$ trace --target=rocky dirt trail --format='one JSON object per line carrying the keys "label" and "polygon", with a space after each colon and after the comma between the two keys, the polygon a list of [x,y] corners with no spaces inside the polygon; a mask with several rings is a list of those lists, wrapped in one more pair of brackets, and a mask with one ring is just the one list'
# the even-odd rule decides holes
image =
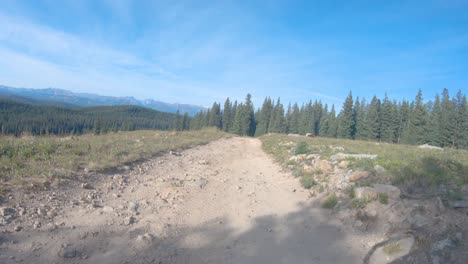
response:
{"label": "rocky dirt trail", "polygon": [[317,198],[312,198],[289,173],[281,172],[281,167],[262,151],[260,141],[256,139],[235,137],[221,140],[180,152],[172,152],[115,174],[105,175],[92,174],[83,176],[83,183],[72,182],[67,186],[46,191],[32,192],[23,195],[13,194],[5,204],[10,206],[13,211],[3,210],[4,220],[3,231],[0,235],[0,263],[237,263],[361,263],[371,247],[383,238],[375,235],[353,232],[347,229],[326,210],[319,207]]}

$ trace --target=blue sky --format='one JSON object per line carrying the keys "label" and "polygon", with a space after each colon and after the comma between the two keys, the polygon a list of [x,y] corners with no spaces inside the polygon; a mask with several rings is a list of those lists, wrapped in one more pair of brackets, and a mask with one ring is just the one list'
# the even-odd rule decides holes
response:
{"label": "blue sky", "polygon": [[55,87],[75,91],[117,96],[129,96],[209,106],[214,100],[223,102],[226,97],[243,100],[247,93],[252,93],[257,107],[266,96],[281,97],[282,101],[303,102],[311,99],[340,105],[350,90],[356,95],[369,98],[375,94],[381,97],[386,93],[393,99],[413,99],[420,87],[426,99],[431,99],[446,86],[454,94],[460,89],[466,93],[468,82],[468,1],[459,0],[413,1],[152,1],[121,1],[117,0],[95,1],[42,1],[1,1],[0,10],[0,84],[34,88]]}

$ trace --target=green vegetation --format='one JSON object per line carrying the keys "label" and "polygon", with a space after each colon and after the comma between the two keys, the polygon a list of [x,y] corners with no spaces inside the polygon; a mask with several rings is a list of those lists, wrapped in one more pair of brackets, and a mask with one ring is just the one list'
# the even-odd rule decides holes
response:
{"label": "green vegetation", "polygon": [[[371,177],[365,180],[372,181],[367,184],[376,183],[388,183],[400,185],[425,186],[436,186],[440,184],[455,187],[468,183],[468,151],[455,149],[431,150],[418,148],[410,145],[378,143],[366,141],[325,138],[318,137],[312,138],[298,137],[294,137],[278,134],[271,134],[260,137],[263,143],[263,147],[266,152],[270,154],[281,164],[286,164],[294,153],[294,147],[300,142],[305,141],[309,147],[310,153],[315,153],[319,154],[324,158],[328,158],[332,155],[338,152],[343,152],[353,154],[365,153],[378,155],[376,159],[365,159],[357,160],[349,159],[351,168],[367,170],[375,174],[375,165],[381,165],[386,171],[376,177]],[[334,150],[333,148],[338,146],[344,148],[344,151],[340,150]]]}
{"label": "green vegetation", "polygon": [[222,137],[227,134],[215,129],[205,129],[199,131],[177,132],[149,131],[139,131],[110,133],[103,135],[95,135],[89,134],[80,136],[58,137],[47,136],[35,137],[0,137],[0,167],[1,173],[0,177],[2,182],[25,183],[32,181],[41,181],[63,177],[72,177],[76,172],[84,169],[93,170],[103,170],[120,166],[145,159],[166,151],[186,148],[196,145],[203,144]]}
{"label": "green vegetation", "polygon": [[26,104],[4,99],[0,99],[0,133],[4,135],[12,135],[19,136],[23,134],[36,135],[66,135],[71,134],[78,135],[86,133],[103,134],[108,132],[142,130],[143,129],[152,129],[165,130],[172,129],[174,125],[174,120],[180,115],[169,114],[146,108],[135,106],[108,106],[77,108],[68,108],[55,106]]}
{"label": "green vegetation", "polygon": [[389,197],[388,196],[386,193],[379,193],[378,195],[378,199],[381,204],[388,204]]}
{"label": "green vegetation", "polygon": [[335,194],[334,193],[330,195],[325,199],[325,200],[322,205],[322,208],[331,209],[332,209],[337,205],[338,201],[338,200]]}
{"label": "green vegetation", "polygon": [[304,175],[303,175],[300,181],[302,186],[306,189],[310,189],[312,187],[317,184],[314,179],[313,176],[314,175],[306,174]]}
{"label": "green vegetation", "polygon": [[399,253],[402,250],[400,244],[396,242],[392,243],[390,243],[386,245],[383,247],[383,251],[388,255],[391,255]]}
{"label": "green vegetation", "polygon": [[294,153],[295,155],[306,154],[310,151],[309,150],[308,144],[304,141],[299,141],[301,142],[298,142],[294,151]]}
{"label": "green vegetation", "polygon": [[255,114],[250,95],[246,98],[245,103],[231,103],[228,98],[224,105],[224,111],[220,111],[220,103],[215,103],[211,109],[201,112],[194,117],[191,128],[199,128],[207,126],[215,126],[226,131],[241,135],[258,136],[270,133],[284,133],[303,134],[310,133],[315,136],[335,138],[363,140],[390,143],[398,143],[418,145],[426,143],[435,146],[464,149],[468,149],[468,109],[466,96],[459,91],[455,97],[450,97],[448,90],[444,88],[441,99],[438,94],[434,100],[424,103],[421,89],[412,102],[404,100],[400,102],[390,100],[386,95],[383,100],[374,96],[369,103],[363,98],[353,98],[351,91],[342,105],[341,111],[337,114],[333,104],[329,112],[329,106],[319,101],[310,101],[300,106],[296,103],[285,108],[279,98],[275,101],[269,98],[265,99],[261,108]]}
{"label": "green vegetation", "polygon": [[351,206],[352,208],[361,209],[365,208],[366,206],[370,201],[369,199],[363,198],[356,198],[351,201]]}

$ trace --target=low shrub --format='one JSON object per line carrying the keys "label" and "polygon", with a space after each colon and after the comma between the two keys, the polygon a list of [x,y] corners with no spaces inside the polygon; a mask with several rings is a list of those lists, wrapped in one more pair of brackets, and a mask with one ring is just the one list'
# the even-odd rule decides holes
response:
{"label": "low shrub", "polygon": [[302,186],[306,189],[310,189],[312,187],[317,184],[312,176],[313,175],[305,174],[301,179],[300,181]]}
{"label": "low shrub", "polygon": [[322,205],[322,208],[328,209],[332,209],[337,205],[338,201],[338,200],[335,194],[334,193],[330,195],[329,195],[325,200]]}
{"label": "low shrub", "polygon": [[294,151],[294,155],[307,154],[309,152],[309,148],[308,144],[304,141],[299,141],[301,142],[298,142]]}
{"label": "low shrub", "polygon": [[379,193],[378,195],[378,199],[381,204],[388,204],[388,200],[389,198],[387,194],[385,193]]}

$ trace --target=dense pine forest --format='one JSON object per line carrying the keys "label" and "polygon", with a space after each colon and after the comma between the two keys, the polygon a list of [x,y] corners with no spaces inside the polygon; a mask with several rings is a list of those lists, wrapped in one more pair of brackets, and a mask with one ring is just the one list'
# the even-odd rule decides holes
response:
{"label": "dense pine forest", "polygon": [[152,129],[167,130],[172,128],[175,119],[175,115],[137,106],[110,106],[75,108],[69,108],[57,106],[27,104],[6,99],[0,99],[0,126],[2,135],[14,135],[18,136],[23,134],[40,135],[58,135],[92,133],[99,134],[114,131],[126,131],[146,129]]}
{"label": "dense pine forest", "polygon": [[190,128],[197,129],[207,126],[215,126],[225,131],[241,135],[258,136],[268,133],[284,133],[303,134],[310,133],[315,136],[376,141],[392,143],[417,144],[428,144],[445,147],[468,148],[468,112],[466,96],[459,90],[455,97],[450,97],[448,89],[444,89],[441,95],[436,95],[435,99],[424,103],[421,89],[413,101],[398,101],[391,100],[387,97],[380,99],[374,96],[369,102],[364,98],[353,98],[351,91],[338,114],[334,105],[329,106],[318,101],[306,103],[300,106],[296,103],[285,108],[279,98],[275,101],[269,98],[265,99],[261,108],[254,112],[251,96],[247,95],[245,102],[231,102],[228,97],[221,110],[221,103],[214,103],[211,109],[197,114],[191,121]]}
{"label": "dense pine forest", "polygon": [[244,136],[258,136],[269,133],[311,134],[315,136],[376,141],[392,143],[417,144],[428,144],[444,147],[468,148],[468,111],[466,95],[459,91],[454,97],[450,97],[448,89],[444,89],[442,95],[438,95],[432,100],[424,102],[421,89],[413,101],[399,101],[391,100],[386,96],[382,99],[374,97],[369,102],[364,98],[353,98],[351,91],[339,111],[332,105],[323,104],[319,101],[310,101],[299,106],[296,102],[285,107],[279,97],[276,101],[269,98],[265,99],[261,108],[255,110],[250,93],[243,102],[226,100],[223,106],[216,102],[206,111],[202,111],[191,117],[186,114],[170,114],[136,106],[112,106],[73,108],[28,104],[7,99],[0,99],[0,128],[3,135],[20,135],[24,134],[39,135],[56,135],[94,133],[98,134],[114,131],[127,131],[144,129],[173,130],[194,130],[206,127],[216,127],[224,131]]}

